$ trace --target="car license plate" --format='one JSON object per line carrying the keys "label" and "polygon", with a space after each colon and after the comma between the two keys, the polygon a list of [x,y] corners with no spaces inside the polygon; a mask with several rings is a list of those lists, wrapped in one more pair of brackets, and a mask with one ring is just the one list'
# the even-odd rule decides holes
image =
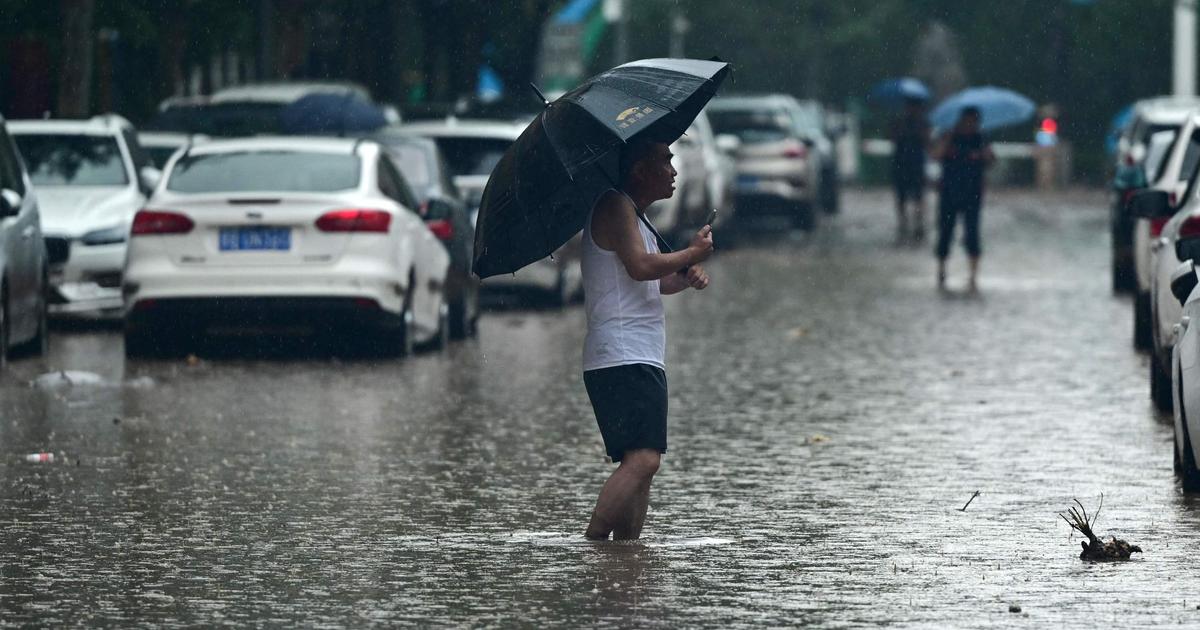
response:
{"label": "car license plate", "polygon": [[752,187],[756,186],[759,180],[758,176],[746,175],[739,175],[737,178],[737,185],[745,187]]}
{"label": "car license plate", "polygon": [[291,236],[290,228],[255,226],[257,227],[243,227],[221,228],[219,232],[219,250],[224,251],[260,251],[264,250],[285,251],[290,250]]}

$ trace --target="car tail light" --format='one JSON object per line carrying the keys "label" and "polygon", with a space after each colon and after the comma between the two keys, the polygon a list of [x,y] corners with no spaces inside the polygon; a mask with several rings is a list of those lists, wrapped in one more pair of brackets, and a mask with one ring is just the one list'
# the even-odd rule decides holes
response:
{"label": "car tail light", "polygon": [[391,219],[391,214],[385,210],[365,209],[341,209],[328,212],[319,217],[315,224],[318,229],[325,232],[366,232],[385,233],[389,231]]}
{"label": "car tail light", "polygon": [[186,215],[170,211],[142,209],[135,215],[131,229],[131,236],[148,235],[179,234],[189,233],[194,227],[194,222]]}
{"label": "car tail light", "polygon": [[453,239],[454,235],[454,229],[453,225],[450,221],[443,219],[431,220],[425,223],[433,234],[441,241],[449,241]]}
{"label": "car tail light", "polygon": [[1194,216],[1184,221],[1181,225],[1179,231],[1178,239],[1182,240],[1183,239],[1200,237],[1200,217]]}
{"label": "car tail light", "polygon": [[1159,217],[1157,218],[1150,219],[1150,232],[1151,238],[1156,238],[1160,236],[1165,225],[1170,219],[1170,217]]}
{"label": "car tail light", "polygon": [[355,307],[365,310],[375,310],[379,308],[379,304],[376,300],[369,298],[355,298],[353,301]]}
{"label": "car tail light", "polygon": [[806,157],[807,153],[807,148],[801,144],[787,147],[783,152],[783,156],[789,158],[797,158],[797,159]]}

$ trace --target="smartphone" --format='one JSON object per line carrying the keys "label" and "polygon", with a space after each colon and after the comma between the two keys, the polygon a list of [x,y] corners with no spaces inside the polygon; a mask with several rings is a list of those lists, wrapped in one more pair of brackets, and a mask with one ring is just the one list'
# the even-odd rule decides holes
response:
{"label": "smartphone", "polygon": [[704,224],[711,226],[715,221],[717,217],[717,210],[713,208],[710,212]]}

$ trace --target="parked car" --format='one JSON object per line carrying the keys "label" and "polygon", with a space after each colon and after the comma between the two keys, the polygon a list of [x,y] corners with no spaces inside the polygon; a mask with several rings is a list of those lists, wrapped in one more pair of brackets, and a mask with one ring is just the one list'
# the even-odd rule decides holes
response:
{"label": "parked car", "polygon": [[1174,468],[1180,479],[1183,489],[1188,492],[1200,492],[1200,450],[1193,436],[1200,435],[1200,291],[1197,291],[1197,271],[1193,259],[1188,259],[1173,273],[1172,297],[1182,303],[1181,318],[1174,326],[1174,334],[1179,338],[1172,349],[1171,368],[1171,391],[1174,398],[1173,429],[1174,445],[1173,452]]}
{"label": "parked car", "polygon": [[[708,113],[719,142],[735,150],[738,177],[735,189],[737,212],[740,217],[768,214],[788,216],[798,228],[811,229],[816,227],[821,173],[820,161],[815,151],[816,140],[801,135],[794,114],[797,103],[793,97],[783,95],[719,97],[709,104]],[[731,136],[737,140],[720,140],[721,135]]]}
{"label": "parked car", "polygon": [[[1169,192],[1162,190],[1147,190],[1139,192],[1131,201],[1131,211],[1135,216],[1150,218],[1170,216],[1163,228],[1160,237],[1151,244],[1152,283],[1151,288],[1151,337],[1149,379],[1151,398],[1158,409],[1165,411],[1170,410],[1172,405],[1171,378],[1171,356],[1175,338],[1175,325],[1180,319],[1180,305],[1171,292],[1173,275],[1182,261],[1191,257],[1189,252],[1200,245],[1200,201],[1196,194],[1196,168],[1188,177],[1188,184],[1177,205],[1171,202]],[[1197,136],[1200,130],[1193,130],[1190,136]]]}
{"label": "parked car", "polygon": [[85,120],[34,120],[9,122],[9,129],[38,191],[42,228],[49,260],[51,313],[75,313],[116,312],[122,305],[120,287],[130,222],[162,175],[138,142],[134,128],[119,116],[107,115]]}
{"label": "parked car", "polygon": [[418,206],[391,157],[376,143],[368,140],[299,138],[255,138],[206,142],[171,158],[163,181],[147,205],[133,220],[123,288],[126,354],[133,356],[179,351],[181,343],[217,324],[299,325],[338,331],[374,332],[380,339],[379,347],[407,355],[417,343],[445,344],[449,312],[445,291],[449,254],[415,211]]}
{"label": "parked car", "polygon": [[818,195],[819,204],[824,212],[831,215],[840,211],[840,179],[836,149],[832,132],[828,130],[826,109],[816,100],[801,100],[793,110],[793,119],[801,136],[812,140],[812,147],[816,154],[820,171]]}
{"label": "parked car", "polygon": [[31,180],[6,129],[5,120],[0,116],[0,367],[4,367],[11,349],[26,349],[36,354],[45,354],[48,337],[47,306],[48,266],[45,245],[41,235],[38,202]]}
{"label": "parked car", "polygon": [[433,140],[388,128],[371,136],[388,151],[411,187],[419,206],[419,213],[431,230],[446,247],[450,255],[446,292],[449,297],[450,334],[454,339],[474,335],[479,314],[479,280],[471,271],[474,248],[474,228],[467,208],[451,180],[445,162],[437,145]]}
{"label": "parked car", "polygon": [[733,191],[735,172],[732,160],[718,148],[707,114],[703,110],[682,136],[671,145],[672,165],[676,170],[676,191],[670,198],[654,202],[647,209],[647,215],[664,237],[682,246],[703,223],[712,209],[718,209],[718,227],[733,215]]}
{"label": "parked car", "polygon": [[[423,121],[405,124],[398,128],[403,132],[431,138],[438,144],[452,175],[454,184],[461,192],[470,212],[473,225],[490,174],[505,152],[519,136],[526,126],[525,122],[480,120],[465,120],[449,118],[435,121]],[[556,251],[552,256],[532,264],[514,274],[495,276],[482,283],[484,291],[506,291],[532,288],[544,292],[556,306],[567,304],[582,292],[582,276],[579,264],[581,245],[580,237],[577,235]]]}
{"label": "parked car", "polygon": [[[1199,109],[1179,131],[1165,130],[1152,135],[1148,148],[1148,153],[1167,153],[1165,158],[1148,154],[1146,165],[1152,189],[1167,192],[1172,212],[1188,184],[1188,179],[1200,160],[1200,141],[1194,141],[1192,137],[1195,133]],[[1172,215],[1157,217],[1134,217],[1134,232],[1133,245],[1136,288],[1133,304],[1134,325],[1133,338],[1135,347],[1139,349],[1150,349],[1152,342],[1152,327],[1151,286],[1154,281],[1154,263],[1151,253],[1161,246],[1156,243],[1161,236],[1162,230]],[[1167,143],[1167,150],[1162,149],[1163,143]]]}
{"label": "parked car", "polygon": [[170,157],[178,150],[196,143],[208,140],[206,135],[159,131],[147,131],[141,130],[137,135],[139,143],[148,155],[153,165],[160,170],[164,168]]}
{"label": "parked car", "polygon": [[1111,251],[1111,279],[1113,290],[1119,293],[1136,290],[1136,281],[1133,242],[1134,219],[1128,206],[1134,194],[1148,185],[1146,162],[1151,136],[1162,131],[1178,131],[1191,111],[1200,105],[1200,98],[1161,97],[1140,101],[1135,104],[1132,117],[1118,141],[1117,160],[1114,171],[1110,209]]}

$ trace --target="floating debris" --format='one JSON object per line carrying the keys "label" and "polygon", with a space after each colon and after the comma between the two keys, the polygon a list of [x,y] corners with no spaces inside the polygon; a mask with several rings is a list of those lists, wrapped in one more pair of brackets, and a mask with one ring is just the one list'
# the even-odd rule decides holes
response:
{"label": "floating debris", "polygon": [[976,490],[966,503],[960,510],[965,512],[967,508],[971,503],[976,498],[981,495],[980,491]]}
{"label": "floating debris", "polygon": [[1094,514],[1089,518],[1085,508],[1078,499],[1073,499],[1079,508],[1069,507],[1068,514],[1058,514],[1073,529],[1078,531],[1088,538],[1087,542],[1081,541],[1082,551],[1080,555],[1080,559],[1097,561],[1112,560],[1128,560],[1132,552],[1142,553],[1142,549],[1136,545],[1131,545],[1127,542],[1112,536],[1109,542],[1104,542],[1094,534],[1093,527],[1103,506],[1103,494],[1101,494],[1099,506]]}
{"label": "floating debris", "polygon": [[827,442],[831,439],[824,435],[820,434],[816,434],[805,438],[804,444],[809,445],[814,444],[818,444]]}
{"label": "floating debris", "polygon": [[1019,613],[1023,611],[1020,605],[1014,604],[1010,604],[1007,610],[1011,613]]}
{"label": "floating debris", "polygon": [[788,333],[788,337],[793,340],[796,340],[806,336],[808,333],[807,329],[800,327],[791,329]]}
{"label": "floating debris", "polygon": [[54,454],[50,452],[41,452],[26,455],[25,460],[31,463],[54,463]]}

